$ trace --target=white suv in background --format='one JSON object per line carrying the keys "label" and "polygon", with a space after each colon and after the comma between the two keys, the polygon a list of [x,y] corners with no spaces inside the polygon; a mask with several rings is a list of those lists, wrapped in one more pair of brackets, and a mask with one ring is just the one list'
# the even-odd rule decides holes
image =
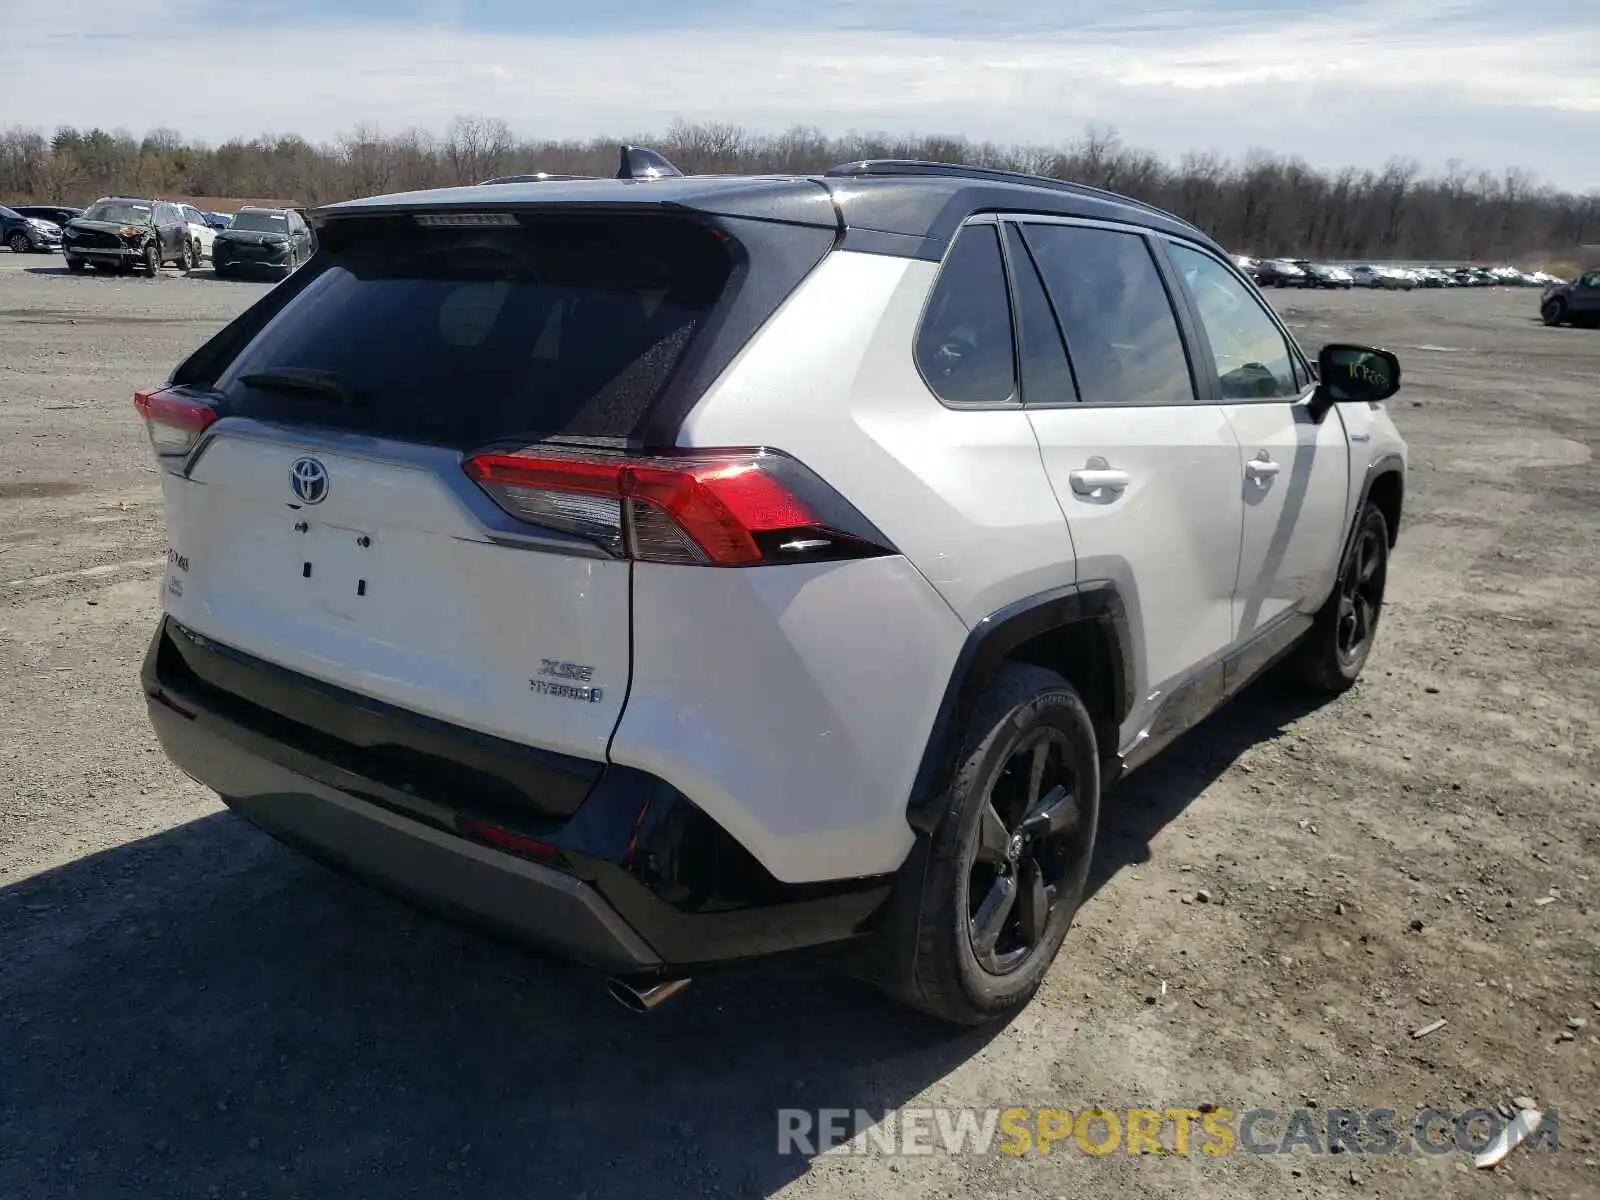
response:
{"label": "white suv in background", "polygon": [[1324,692],[1349,687],[1371,651],[1402,505],[1406,449],[1381,403],[1399,388],[1399,362],[1385,350],[1334,344],[1311,361],[1222,248],[1174,216],[1085,186],[939,164],[867,161],[809,177],[655,177],[513,183],[356,200],[317,211],[318,254],[188,358],[163,387],[135,397],[161,467],[170,542],[163,614],[142,673],[151,718],[170,757],[252,822],[307,853],[446,910],[505,927],[612,973],[614,996],[648,1008],[701,968],[781,951],[846,942],[853,965],[905,1002],[957,1023],[1005,1017],[1038,988],[1085,892],[1103,791],[1282,657]]}
{"label": "white suv in background", "polygon": [[215,235],[215,231],[200,211],[195,206],[187,204],[176,205],[182,215],[188,228],[192,263],[198,264],[203,259],[212,259]]}

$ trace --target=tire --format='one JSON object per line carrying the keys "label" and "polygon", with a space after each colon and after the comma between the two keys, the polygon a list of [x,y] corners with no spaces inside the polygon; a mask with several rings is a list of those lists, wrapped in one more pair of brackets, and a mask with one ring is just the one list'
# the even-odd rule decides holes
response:
{"label": "tire", "polygon": [[1292,660],[1298,679],[1312,689],[1332,696],[1348,690],[1359,677],[1374,645],[1382,607],[1390,542],[1387,521],[1379,507],[1369,502],[1363,508],[1332,593],[1318,612]]}
{"label": "tire", "polygon": [[1567,318],[1567,310],[1565,301],[1558,297],[1550,300],[1543,304],[1541,308],[1541,318],[1546,326],[1555,327],[1561,325]]}
{"label": "tire", "polygon": [[74,272],[80,272],[84,271],[86,265],[83,258],[67,256],[65,260],[68,270]]}
{"label": "tire", "polygon": [[159,275],[162,264],[158,242],[151,240],[146,245],[142,261],[142,265],[145,271],[152,277]]}
{"label": "tire", "polygon": [[1091,718],[1079,695],[1065,679],[1041,667],[1004,663],[976,704],[944,803],[945,810],[930,850],[909,975],[896,998],[943,1021],[968,1026],[1006,1018],[1021,1010],[1038,990],[1075,916],[1086,888],[1098,821],[1100,784],[1098,749]]}
{"label": "tire", "polygon": [[14,253],[21,254],[26,253],[32,248],[27,236],[22,230],[16,230],[8,237],[7,244]]}
{"label": "tire", "polygon": [[178,268],[186,274],[191,270],[191,264],[193,256],[193,248],[190,242],[185,241],[180,245],[177,263]]}

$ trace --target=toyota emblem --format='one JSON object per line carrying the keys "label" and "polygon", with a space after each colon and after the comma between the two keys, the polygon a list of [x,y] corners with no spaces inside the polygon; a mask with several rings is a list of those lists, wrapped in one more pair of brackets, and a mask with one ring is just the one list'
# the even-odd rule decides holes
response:
{"label": "toyota emblem", "polygon": [[328,494],[329,482],[327,470],[320,461],[309,457],[302,457],[294,462],[291,468],[291,489],[298,500],[307,505],[314,505],[323,501]]}

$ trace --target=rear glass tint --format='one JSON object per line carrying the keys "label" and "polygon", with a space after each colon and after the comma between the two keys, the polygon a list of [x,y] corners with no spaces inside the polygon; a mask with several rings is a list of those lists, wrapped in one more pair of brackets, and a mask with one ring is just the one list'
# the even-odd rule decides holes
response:
{"label": "rear glass tint", "polygon": [[[515,228],[422,228],[388,220],[340,237],[325,269],[246,346],[217,382],[230,414],[333,427],[466,449],[495,441],[556,436],[627,437],[659,393],[726,286],[731,264],[722,240],[695,222],[674,217],[608,216],[525,217]],[[245,376],[315,374],[349,392],[347,399],[245,383]]]}

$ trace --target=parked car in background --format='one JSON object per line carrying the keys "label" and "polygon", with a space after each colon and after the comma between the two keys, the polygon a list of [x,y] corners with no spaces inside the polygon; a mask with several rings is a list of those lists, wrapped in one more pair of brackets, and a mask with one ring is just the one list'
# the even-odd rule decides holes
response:
{"label": "parked car in background", "polygon": [[1414,286],[1414,282],[1396,273],[1394,269],[1366,264],[1360,264],[1349,269],[1355,286],[1396,290],[1408,285]]}
{"label": "parked car in background", "polygon": [[1307,260],[1293,260],[1293,265],[1299,268],[1306,277],[1306,286],[1314,288],[1337,289],[1348,289],[1354,284],[1351,275],[1342,268],[1325,264],[1314,263]]}
{"label": "parked car in background", "polygon": [[83,208],[47,204],[45,205],[22,205],[12,206],[14,211],[26,217],[35,218],[52,223],[63,229],[69,221],[82,214]]}
{"label": "parked car in background", "polygon": [[1547,287],[1541,298],[1540,313],[1545,325],[1556,326],[1566,323],[1589,328],[1600,327],[1600,268],[1585,272],[1570,283],[1558,283]]}
{"label": "parked car in background", "polygon": [[197,264],[203,259],[210,258],[216,231],[210,226],[202,212],[192,205],[177,205],[188,226],[191,239],[191,260]]}
{"label": "parked car in background", "polygon": [[52,221],[36,217],[31,217],[11,208],[0,206],[0,241],[16,253],[43,252],[52,252],[60,249],[62,233],[60,227]]}
{"label": "parked car in background", "polygon": [[1411,273],[1415,276],[1417,285],[1426,288],[1443,288],[1447,286],[1448,276],[1441,270],[1434,268],[1423,267],[1414,269]]}
{"label": "parked car in background", "polygon": [[218,231],[229,228],[233,218],[231,214],[209,211],[203,214],[207,223],[214,231]]}
{"label": "parked car in background", "polygon": [[80,271],[90,264],[101,273],[129,272],[137,265],[153,278],[168,261],[187,271],[193,264],[189,226],[178,206],[168,202],[136,198],[110,197],[96,201],[82,216],[71,221],[62,234],[62,247],[69,270]]}
{"label": "parked car in background", "polygon": [[240,210],[227,230],[216,233],[213,245],[213,268],[216,275],[224,277],[249,272],[269,272],[286,275],[312,256],[314,243],[309,227],[299,211],[292,209],[274,209],[245,207]]}
{"label": "parked car in background", "polygon": [[1292,287],[1309,287],[1309,280],[1305,271],[1293,263],[1286,260],[1263,260],[1257,263],[1255,270],[1255,278],[1259,286]]}

